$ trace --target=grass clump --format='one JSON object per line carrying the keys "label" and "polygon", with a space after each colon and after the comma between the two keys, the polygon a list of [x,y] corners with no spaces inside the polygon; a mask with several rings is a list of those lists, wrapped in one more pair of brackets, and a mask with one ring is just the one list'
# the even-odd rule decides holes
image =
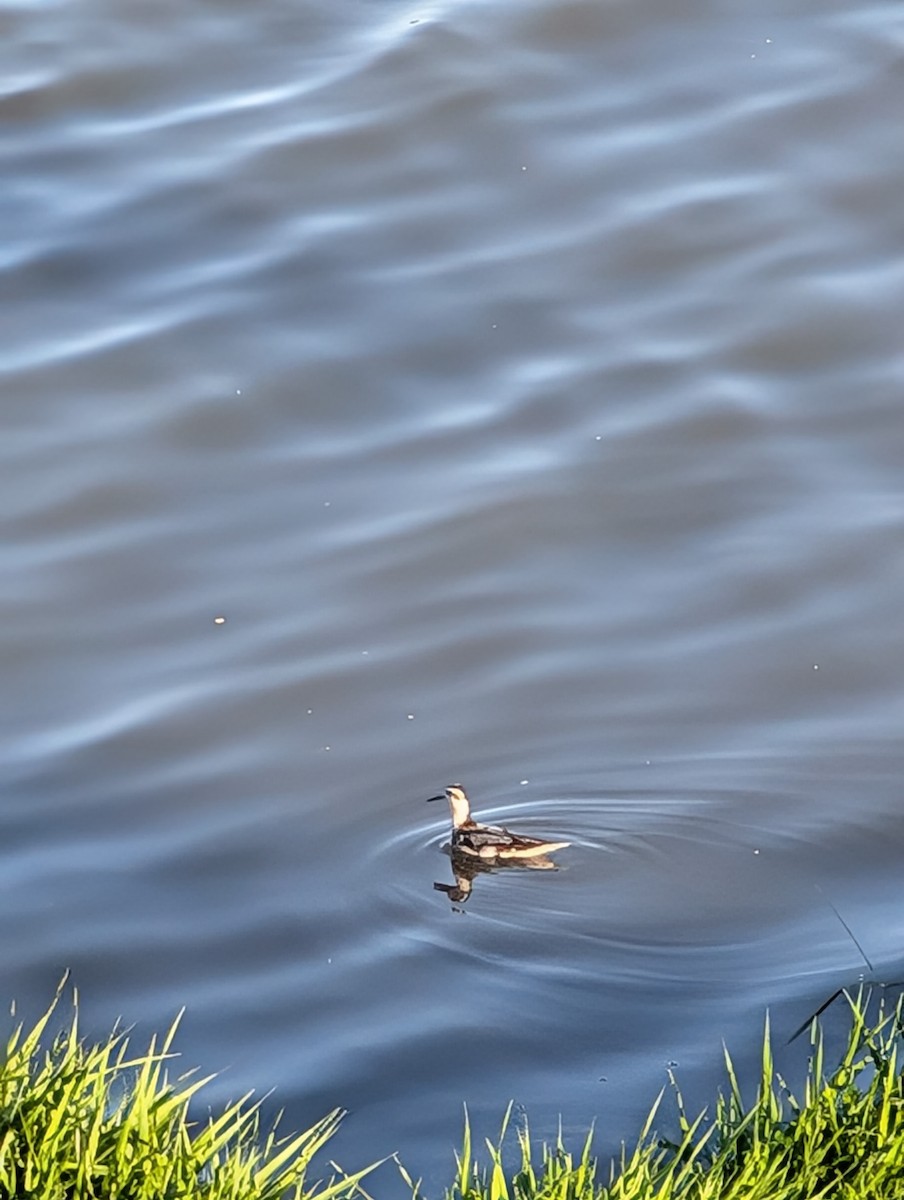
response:
{"label": "grass clump", "polygon": [[[655,1131],[662,1093],[653,1108],[635,1145],[602,1171],[592,1153],[590,1134],[576,1155],[567,1150],[560,1133],[554,1144],[535,1147],[525,1123],[517,1131],[511,1158],[506,1142],[511,1106],[497,1142],[486,1141],[488,1158],[475,1154],[467,1118],[454,1178],[444,1200],[902,1200],[904,1196],[904,1075],[901,1068],[902,1000],[869,1023],[867,997],[848,998],[851,1015],[850,1039],[836,1066],[826,1073],[822,1027],[814,1020],[806,1079],[796,1096],[775,1067],[767,1021],[758,1086],[750,1103],[745,1103],[732,1059],[725,1053],[727,1083],[711,1110],[690,1119],[675,1081],[677,1138],[666,1141]],[[79,1038],[76,1009],[68,1027],[43,1048],[55,1005],[26,1033],[20,1025],[10,1038],[0,1064],[0,1200],[315,1200],[366,1198],[360,1182],[372,1167],[349,1176],[332,1164],[335,1174],[327,1181],[308,1181],[310,1161],[335,1132],[341,1116],[338,1109],[304,1132],[284,1138],[261,1128],[259,1109],[247,1096],[218,1115],[190,1121],[189,1106],[208,1080],[184,1074],[172,1083],[167,1075],[178,1018],[164,1038],[135,1055],[125,1033],[115,1031],[106,1041],[90,1046]],[[421,1187],[400,1167],[413,1200],[422,1200]]]}
{"label": "grass clump", "polygon": [[[853,1019],[848,1044],[837,1065],[826,1075],[822,1028],[814,1021],[807,1075],[799,1095],[795,1095],[774,1066],[768,1022],[765,1031],[759,1084],[751,1104],[745,1105],[732,1059],[725,1051],[727,1082],[710,1115],[705,1111],[690,1120],[674,1079],[679,1140],[665,1141],[654,1130],[662,1093],[653,1107],[634,1150],[625,1149],[602,1178],[588,1138],[578,1156],[571,1156],[560,1138],[536,1152],[526,1127],[519,1131],[514,1167],[503,1166],[503,1142],[511,1110],[507,1113],[498,1143],[487,1142],[489,1160],[481,1164],[474,1157],[467,1118],[454,1184],[445,1192],[445,1200],[901,1200],[904,1195],[904,1080],[899,1059],[902,1036],[902,1001],[869,1025],[866,996],[847,997]],[[419,1187],[409,1180],[415,1197]]]}
{"label": "grass clump", "polygon": [[117,1031],[101,1044],[87,1045],[78,1037],[77,1001],[69,1027],[42,1050],[44,1036],[60,996],[59,990],[53,1005],[27,1033],[21,1024],[10,1037],[0,1064],[0,1197],[21,1200],[234,1200],[308,1200],[339,1200],[354,1195],[366,1170],[350,1176],[339,1171],[327,1182],[307,1183],[309,1161],[334,1133],[342,1116],[338,1109],[301,1134],[280,1138],[275,1127],[262,1131],[257,1104],[249,1103],[250,1095],[204,1121],[189,1120],[189,1104],[210,1078],[193,1078],[191,1072],[171,1083],[166,1068],[179,1017],[160,1043],[154,1037],[145,1053],[132,1053],[127,1034]]}

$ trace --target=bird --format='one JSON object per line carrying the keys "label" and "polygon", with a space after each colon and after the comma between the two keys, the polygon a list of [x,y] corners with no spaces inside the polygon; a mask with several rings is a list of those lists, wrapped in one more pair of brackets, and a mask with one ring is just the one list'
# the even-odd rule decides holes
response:
{"label": "bird", "polygon": [[479,824],[471,816],[469,799],[464,788],[460,784],[448,785],[442,794],[428,798],[428,802],[446,799],[450,806],[452,821],[451,848],[453,852],[490,861],[526,859],[536,858],[569,846],[570,842],[560,841],[556,842],[515,834],[503,828]]}

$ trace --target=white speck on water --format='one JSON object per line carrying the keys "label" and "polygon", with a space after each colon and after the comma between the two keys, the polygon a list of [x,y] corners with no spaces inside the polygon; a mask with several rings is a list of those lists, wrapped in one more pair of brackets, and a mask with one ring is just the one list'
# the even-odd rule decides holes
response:
{"label": "white speck on water", "polygon": [[409,713],[408,715],[407,713],[407,718],[409,721],[414,719],[414,714]]}
{"label": "white speck on water", "polygon": [[520,781],[520,785],[523,786],[527,785],[530,781],[527,779],[523,779],[521,780]]}
{"label": "white speck on water", "polygon": [[214,625],[222,625],[226,623],[226,619],[225,616],[219,615],[214,618]]}
{"label": "white speck on water", "polygon": [[600,441],[602,440],[602,435],[595,435],[595,440],[599,442]]}
{"label": "white speck on water", "polygon": [[329,501],[325,501],[323,505],[325,507],[329,507],[331,506],[331,502]]}
{"label": "white speck on water", "polygon": [[332,958],[330,957],[328,957],[327,961],[329,965],[330,964],[332,963]]}
{"label": "white speck on water", "polygon": [[307,711],[307,715],[311,715],[313,711],[314,710],[309,708]]}
{"label": "white speck on water", "polygon": [[364,656],[369,656],[369,652],[368,650],[364,650],[361,652],[363,657]]}
{"label": "white speck on water", "polygon": [[236,389],[236,393],[234,393],[238,396],[242,395],[242,393],[241,389]]}
{"label": "white speck on water", "polygon": [[818,664],[814,664],[813,667],[814,671],[818,671],[819,670],[819,666]]}
{"label": "white speck on water", "polygon": [[324,751],[330,751],[331,747],[328,745],[326,745],[323,747]]}
{"label": "white speck on water", "polygon": [[523,171],[521,172],[526,172],[528,168],[527,167],[526,165],[522,165],[521,170]]}
{"label": "white speck on water", "polygon": [[754,849],[753,852],[754,855],[758,855],[760,854],[760,850],[758,849]]}

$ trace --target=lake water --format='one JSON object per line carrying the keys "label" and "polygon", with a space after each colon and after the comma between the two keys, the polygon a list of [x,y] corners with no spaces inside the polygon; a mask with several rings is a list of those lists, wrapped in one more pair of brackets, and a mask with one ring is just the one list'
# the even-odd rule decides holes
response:
{"label": "lake water", "polygon": [[[145,1037],[188,1006],[179,1044],[186,1064],[223,1072],[209,1090],[214,1104],[257,1087],[295,1128],[339,1105],[351,1110],[334,1152],[349,1169],[394,1149],[439,1192],[467,1103],[479,1131],[494,1131],[510,1098],[527,1110],[536,1136],[579,1137],[594,1118],[601,1153],[634,1135],[673,1063],[692,1109],[713,1098],[724,1038],[749,1076],[766,1007],[781,1039],[838,986],[870,974],[843,917],[881,980],[902,978],[904,829],[904,181],[901,5],[607,0],[429,3],[22,2],[3,6],[0,136],[2,237],[0,647],[0,993],[34,1015],[70,968],[88,1033],[103,1034],[119,1015]],[[445,806],[423,803],[453,780],[469,787],[479,816],[571,841],[554,871],[481,874],[464,906],[433,888],[452,881]],[[799,1042],[780,1060],[793,1075],[806,1049]]]}

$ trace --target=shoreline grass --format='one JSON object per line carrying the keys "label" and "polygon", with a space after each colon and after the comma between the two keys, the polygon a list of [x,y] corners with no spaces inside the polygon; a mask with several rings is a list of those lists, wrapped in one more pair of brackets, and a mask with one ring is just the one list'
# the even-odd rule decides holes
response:
{"label": "shoreline grass", "polygon": [[[902,1001],[868,1022],[868,994],[846,995],[852,1018],[848,1045],[828,1073],[821,1025],[813,1021],[809,1065],[802,1089],[795,1094],[775,1068],[767,1020],[758,1088],[750,1103],[745,1102],[731,1058],[725,1051],[726,1082],[710,1111],[691,1117],[672,1078],[678,1139],[666,1142],[656,1132],[664,1092],[657,1098],[634,1147],[603,1166],[592,1155],[592,1130],[575,1153],[559,1137],[553,1145],[534,1146],[527,1125],[511,1130],[511,1105],[496,1143],[487,1141],[485,1154],[475,1152],[467,1119],[453,1177],[444,1200],[900,1200],[904,1195],[904,1075],[901,1068]],[[283,1200],[342,1200],[368,1196],[362,1181],[379,1163],[348,1175],[332,1162],[329,1179],[310,1179],[311,1158],[326,1146],[344,1115],[336,1109],[306,1131],[284,1137],[261,1124],[259,1105],[247,1096],[218,1114],[191,1120],[188,1106],[209,1080],[191,1072],[169,1079],[178,1016],[162,1039],[152,1038],[146,1051],[133,1053],[127,1033],[115,1029],[105,1041],[87,1045],[78,1034],[77,995],[68,1027],[51,1039],[47,1031],[61,995],[62,985],[52,1006],[28,1032],[19,1024],[0,1057],[0,1198],[14,1200]],[[414,1200],[428,1199],[396,1158],[403,1184]],[[515,1139],[513,1161],[506,1147]]]}
{"label": "shoreline grass", "polygon": [[27,1033],[21,1023],[10,1036],[0,1063],[0,1197],[21,1200],[211,1200],[305,1200],[316,1193],[318,1200],[343,1200],[359,1194],[359,1183],[373,1166],[348,1176],[333,1164],[336,1174],[327,1181],[307,1182],[310,1160],[333,1137],[343,1114],[336,1109],[303,1133],[280,1137],[276,1123],[267,1130],[261,1127],[259,1103],[250,1103],[250,1094],[205,1121],[189,1119],[189,1104],[210,1079],[191,1071],[171,1081],[167,1067],[176,1056],[171,1048],[182,1013],[176,1017],[163,1039],[152,1038],[146,1051],[133,1054],[127,1032],[114,1030],[105,1041],[88,1045],[79,1037],[77,993],[73,997],[73,1014],[68,1028],[46,1043],[46,1032],[61,997],[62,984],[51,1006]]}
{"label": "shoreline grass", "polygon": [[[681,1140],[668,1142],[657,1135],[655,1124],[666,1089],[657,1098],[635,1144],[603,1168],[592,1156],[590,1135],[576,1156],[562,1142],[534,1147],[526,1127],[517,1133],[520,1164],[505,1171],[502,1153],[510,1109],[496,1144],[487,1141],[487,1160],[481,1164],[473,1154],[467,1118],[454,1184],[445,1191],[445,1200],[902,1200],[904,1196],[904,1077],[900,1063],[903,995],[889,1012],[882,1008],[872,1025],[868,1021],[869,994],[861,991],[856,997],[843,992],[850,1008],[851,1026],[847,1045],[833,1069],[826,1073],[823,1031],[818,1019],[811,1026],[811,1052],[803,1087],[796,1094],[775,1068],[768,1019],[764,1033],[759,1084],[750,1105],[745,1103],[729,1050],[724,1050],[726,1083],[717,1096],[711,1116],[707,1109],[693,1118],[687,1113],[676,1079],[670,1074]],[[415,1198],[424,1200],[415,1181],[408,1180]]]}

